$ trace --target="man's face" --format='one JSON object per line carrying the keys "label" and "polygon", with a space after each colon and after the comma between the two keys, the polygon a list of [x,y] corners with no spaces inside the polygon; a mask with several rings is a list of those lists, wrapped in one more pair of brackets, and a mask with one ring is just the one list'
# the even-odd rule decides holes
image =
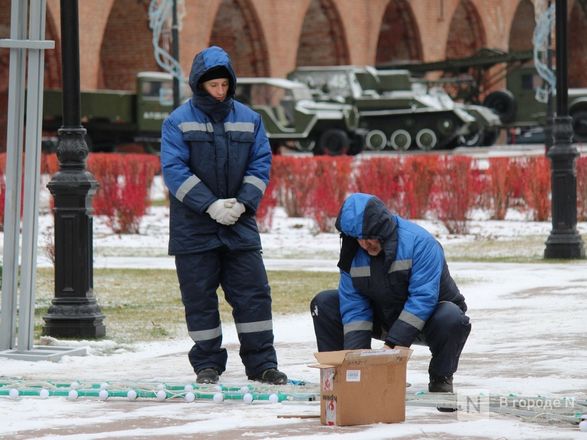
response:
{"label": "man's face", "polygon": [[224,101],[227,95],[229,86],[229,80],[226,78],[219,78],[203,82],[202,86],[206,92],[210,94],[212,97],[221,102]]}
{"label": "man's face", "polygon": [[372,256],[376,256],[381,252],[382,248],[380,241],[377,239],[358,239],[359,244],[368,254]]}

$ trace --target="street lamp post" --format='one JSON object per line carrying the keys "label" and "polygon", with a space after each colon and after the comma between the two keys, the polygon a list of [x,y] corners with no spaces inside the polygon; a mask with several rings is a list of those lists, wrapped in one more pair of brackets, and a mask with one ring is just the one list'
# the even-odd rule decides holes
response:
{"label": "street lamp post", "polygon": [[576,158],[579,154],[577,149],[572,143],[573,130],[572,125],[572,119],[568,114],[567,56],[567,31],[566,27],[567,13],[567,0],[556,0],[555,8],[556,44],[556,115],[553,121],[553,145],[549,150],[547,154],[551,161],[552,223],[552,230],[546,242],[544,257],[569,259],[586,257],[582,240],[576,229],[577,221]]}
{"label": "street lamp post", "polygon": [[52,178],[47,186],[54,198],[55,248],[55,297],[44,318],[43,334],[63,338],[97,338],[105,336],[104,316],[93,294],[93,275],[92,198],[98,187],[98,183],[86,167],[88,148],[84,139],[86,131],[81,125],[80,112],[80,98],[78,6],[77,0],[61,0],[61,37],[62,59],[63,125],[58,131],[57,157],[59,161],[59,170]]}

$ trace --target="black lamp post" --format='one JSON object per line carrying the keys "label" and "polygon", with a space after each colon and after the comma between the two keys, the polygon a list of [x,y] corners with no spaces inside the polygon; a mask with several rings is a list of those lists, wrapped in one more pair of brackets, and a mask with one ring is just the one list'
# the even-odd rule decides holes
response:
{"label": "black lamp post", "polygon": [[55,248],[55,297],[44,318],[43,334],[60,338],[97,338],[105,336],[104,316],[93,294],[92,198],[98,187],[98,183],[86,168],[86,159],[89,151],[84,138],[86,131],[81,125],[80,106],[78,0],[61,0],[61,37],[62,59],[63,125],[58,131],[57,155],[60,167],[47,186],[54,198]]}
{"label": "black lamp post", "polygon": [[[172,55],[175,60],[179,63],[179,30],[177,12],[177,0],[173,0],[172,7]],[[176,75],[180,72],[175,72],[176,74],[173,78],[173,107],[176,108],[180,105],[180,90],[179,79]]]}
{"label": "black lamp post", "polygon": [[568,114],[567,56],[567,32],[566,28],[567,12],[567,0],[556,0],[555,8],[556,14],[556,80],[557,84],[556,107],[556,115],[553,121],[553,137],[554,143],[547,154],[551,161],[552,215],[552,230],[546,242],[544,257],[569,259],[586,257],[582,240],[576,229],[577,221],[576,158],[579,154],[577,149],[572,143],[572,119]]}

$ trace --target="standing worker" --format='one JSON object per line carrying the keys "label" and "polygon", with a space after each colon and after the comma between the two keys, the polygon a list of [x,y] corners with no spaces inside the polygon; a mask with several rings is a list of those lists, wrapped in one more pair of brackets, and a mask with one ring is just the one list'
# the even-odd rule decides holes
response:
{"label": "standing worker", "polygon": [[320,292],[310,303],[319,352],[347,349],[370,349],[372,337],[384,341],[384,348],[409,347],[414,343],[428,345],[432,354],[429,370],[429,392],[453,392],[453,374],[457,369],[461,352],[470,332],[471,326],[465,313],[467,309],[465,301],[449,272],[442,247],[430,233],[414,223],[390,213],[381,200],[373,195],[358,193],[349,196],[341,208],[335,225],[341,233],[342,241],[339,263],[340,277],[338,289]]}
{"label": "standing worker", "polygon": [[240,356],[249,379],[272,384],[287,384],[287,375],[278,370],[273,334],[270,289],[261,253],[261,243],[256,223],[255,214],[268,183],[272,158],[270,146],[260,116],[234,98],[237,80],[228,55],[222,48],[212,46],[196,54],[188,81],[194,96],[169,115],[162,126],[161,160],[163,177],[170,194],[170,230],[169,253],[174,256],[189,334],[195,343],[189,353],[189,360],[197,375],[197,383],[217,383],[226,366],[228,353],[222,346],[222,330],[218,306],[217,287],[221,286],[231,307],[240,343]]}

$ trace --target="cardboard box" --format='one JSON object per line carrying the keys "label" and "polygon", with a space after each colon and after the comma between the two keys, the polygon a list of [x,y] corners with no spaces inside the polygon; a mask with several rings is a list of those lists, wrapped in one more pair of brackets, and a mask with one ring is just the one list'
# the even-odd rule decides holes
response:
{"label": "cardboard box", "polygon": [[320,368],[321,402],[321,424],[326,425],[354,425],[378,423],[393,423],[405,421],[406,367],[412,350],[407,349],[349,350],[314,353],[319,364],[311,366]]}

